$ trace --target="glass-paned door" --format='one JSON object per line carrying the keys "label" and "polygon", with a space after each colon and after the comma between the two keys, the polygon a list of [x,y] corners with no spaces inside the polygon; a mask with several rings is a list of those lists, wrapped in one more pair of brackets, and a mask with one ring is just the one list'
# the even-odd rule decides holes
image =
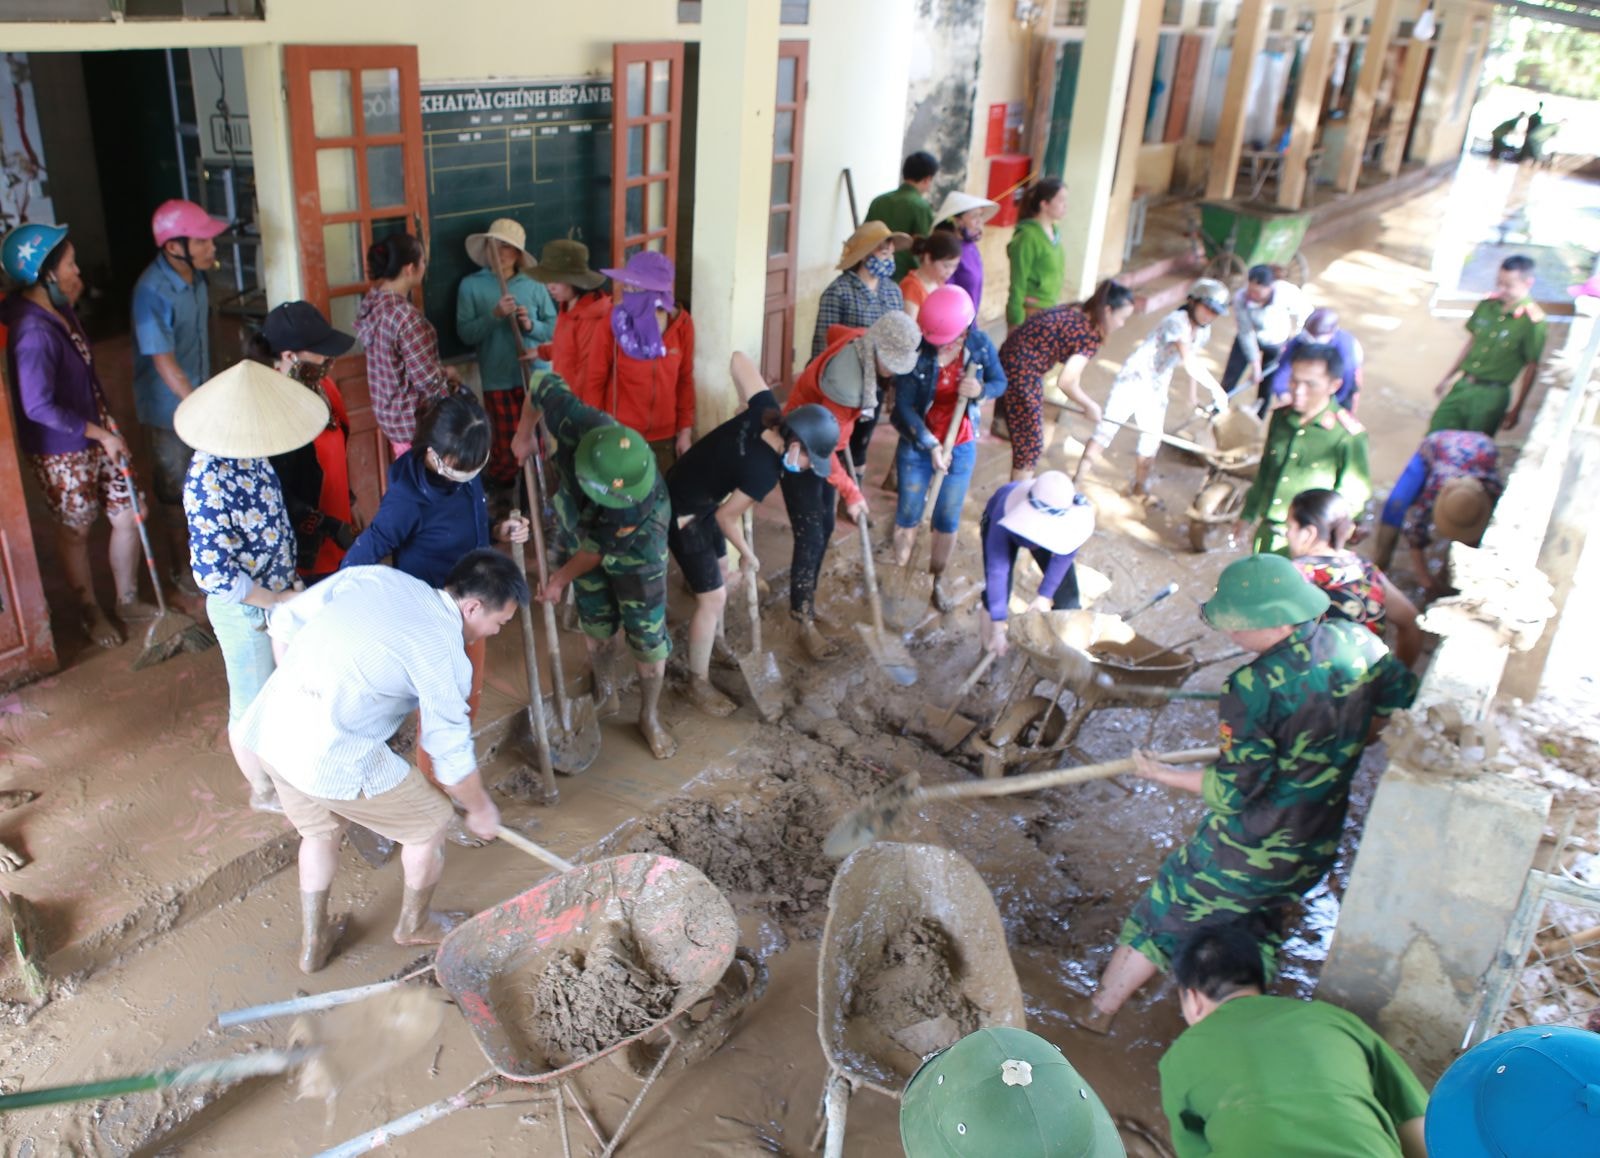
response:
{"label": "glass-paned door", "polygon": [[682,42],[651,42],[647,43],[616,43],[613,47],[613,136],[612,263],[620,268],[629,255],[648,248],[675,259],[684,54]]}
{"label": "glass-paned door", "polygon": [[808,41],[782,41],[779,50],[767,240],[767,271],[761,371],[768,382],[787,388],[792,382],[794,366],[794,319],[797,274],[796,247],[805,105],[807,92]]}

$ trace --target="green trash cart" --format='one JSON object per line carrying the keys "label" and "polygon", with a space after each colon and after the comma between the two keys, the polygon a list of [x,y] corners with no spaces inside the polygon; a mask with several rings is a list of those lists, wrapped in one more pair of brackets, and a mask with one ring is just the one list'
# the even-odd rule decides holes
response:
{"label": "green trash cart", "polygon": [[1301,249],[1310,220],[1310,212],[1235,201],[1200,202],[1195,237],[1206,261],[1203,276],[1213,277],[1235,290],[1243,285],[1250,267],[1260,264],[1272,266],[1277,274],[1298,285],[1306,283],[1310,276],[1309,264]]}

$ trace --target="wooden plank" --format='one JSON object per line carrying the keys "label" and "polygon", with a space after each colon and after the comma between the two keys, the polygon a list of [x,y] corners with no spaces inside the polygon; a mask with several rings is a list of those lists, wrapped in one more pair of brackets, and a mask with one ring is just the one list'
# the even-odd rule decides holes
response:
{"label": "wooden plank", "polygon": [[1336,0],[1318,0],[1313,17],[1313,27],[1303,64],[1293,112],[1291,136],[1279,176],[1276,201],[1280,206],[1297,209],[1303,205],[1309,173],[1309,161],[1319,123],[1332,56],[1334,33],[1338,18]]}
{"label": "wooden plank", "polygon": [[1388,48],[1396,30],[1400,0],[1376,0],[1360,72],[1346,121],[1347,129],[1338,170],[1337,188],[1344,193],[1353,193],[1359,182],[1363,158],[1373,117],[1377,92],[1382,76]]}
{"label": "wooden plank", "polygon": [[1223,102],[1211,159],[1210,172],[1205,195],[1208,200],[1227,200],[1234,195],[1237,172],[1245,137],[1246,107],[1254,66],[1264,47],[1269,6],[1266,0],[1242,0],[1239,9]]}

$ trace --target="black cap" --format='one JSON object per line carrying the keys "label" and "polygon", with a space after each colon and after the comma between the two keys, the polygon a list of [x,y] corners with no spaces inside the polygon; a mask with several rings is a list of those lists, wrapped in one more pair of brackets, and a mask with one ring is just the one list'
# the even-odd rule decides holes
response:
{"label": "black cap", "polygon": [[1276,276],[1272,266],[1265,264],[1257,264],[1248,270],[1247,278],[1250,283],[1263,286],[1272,286],[1275,282]]}
{"label": "black cap", "polygon": [[269,312],[260,332],[275,355],[290,351],[305,351],[331,358],[344,354],[355,343],[353,336],[334,329],[319,310],[309,302],[301,300],[282,304]]}

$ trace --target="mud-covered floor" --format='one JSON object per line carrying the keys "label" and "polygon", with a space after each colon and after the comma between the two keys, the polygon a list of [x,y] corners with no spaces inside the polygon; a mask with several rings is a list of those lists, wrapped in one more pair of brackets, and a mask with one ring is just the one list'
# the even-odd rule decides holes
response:
{"label": "mud-covered floor", "polygon": [[[215,1031],[218,1011],[378,980],[402,972],[417,955],[388,941],[400,889],[398,863],[377,871],[346,854],[334,900],[356,920],[329,969],[309,980],[297,971],[297,888],[285,826],[239,809],[242,789],[219,738],[225,704],[215,652],[131,678],[115,655],[87,657],[80,668],[0,702],[0,788],[35,788],[42,798],[0,818],[0,840],[16,840],[36,862],[0,884],[39,899],[63,974],[57,998],[0,1040],[0,1085],[9,1090],[124,1074],[285,1042],[288,1023]],[[720,1051],[684,1070],[668,1068],[630,1128],[624,1152],[643,1156],[809,1154],[826,1069],[818,1033],[818,946],[835,866],[821,854],[821,839],[839,815],[900,772],[916,769],[926,784],[972,777],[975,757],[934,752],[920,725],[923,704],[945,706],[978,656],[976,515],[1009,468],[1006,444],[984,441],[955,563],[965,600],[955,614],[927,618],[910,642],[922,679],[904,690],[878,672],[852,627],[865,618],[857,543],[841,531],[821,587],[822,613],[845,654],[824,666],[802,663],[784,624],[782,575],[775,575],[765,622],[790,691],[784,722],[763,727],[747,707],[729,721],[708,720],[674,697],[665,709],[685,749],[674,761],[655,763],[624,725],[607,724],[605,754],[587,776],[565,781],[555,810],[506,801],[506,820],[569,859],[627,851],[670,852],[700,866],[735,906],[743,942],[766,962],[771,982]],[[1075,1031],[1062,1012],[1070,996],[1090,990],[1125,914],[1162,858],[1194,827],[1199,802],[1126,777],[1033,796],[929,806],[906,817],[895,838],[947,846],[969,858],[993,894],[1024,995],[1029,1026],[1059,1044],[1109,1105],[1134,1156],[1168,1154],[1155,1062],[1182,1026],[1172,995],[1156,986],[1134,998],[1106,1039]],[[256,1079],[217,1094],[146,1094],[7,1118],[3,1153],[309,1154],[465,1087],[487,1067],[463,1020],[451,1010],[436,1042],[376,1079],[347,1089],[333,1105],[296,1101],[285,1079]],[[1427,268],[1449,190],[1438,190],[1313,250],[1314,295],[1337,306],[1369,350],[1361,416],[1372,432],[1373,476],[1381,491],[1399,471],[1426,423],[1433,384],[1460,346],[1459,320],[1431,317]],[[1181,592],[1136,621],[1141,635],[1164,644],[1188,640],[1202,661],[1230,647],[1201,625],[1195,609],[1232,553],[1190,554],[1182,514],[1203,473],[1193,461],[1163,451],[1156,482],[1163,506],[1147,512],[1118,494],[1132,451],[1124,439],[1092,494],[1100,528],[1081,558],[1112,581],[1101,607],[1123,611],[1174,579]],[[391,1146],[393,1154],[559,1155],[562,1150],[544,1088],[505,1092],[494,1105],[460,1111]],[[1204,704],[1098,712],[1079,736],[1078,757],[1119,758],[1134,744],[1173,749],[1210,742],[1215,720]],[[1282,992],[1309,994],[1326,951],[1350,857],[1382,760],[1376,750],[1362,767],[1340,867],[1312,897],[1287,954]],[[547,870],[505,846],[449,850],[440,903],[482,910],[542,880]],[[846,1154],[898,1153],[895,1103],[867,1090],[851,1102]],[[585,1110],[609,1131],[640,1083],[608,1059],[571,1082]],[[509,703],[525,693],[513,639],[497,639],[490,693]],[[1102,398],[1115,367],[1156,319],[1146,316],[1112,339],[1088,386]],[[1016,674],[1010,659],[961,705],[965,715],[990,719]],[[567,1115],[576,1154],[600,1150],[576,1113]],[[1058,430],[1048,464],[1070,468],[1078,453]],[[1221,323],[1207,356],[1220,369],[1233,326]],[[886,539],[890,498],[874,494],[877,539]],[[868,477],[881,480],[892,446],[879,438]],[[1188,686],[1215,688],[1226,668],[1202,667]],[[1563,745],[1562,710],[1540,742]],[[488,769],[491,782],[515,768],[504,753]],[[742,700],[736,672],[713,676]],[[1593,793],[1583,776],[1569,776],[1571,793]],[[1415,590],[1400,559],[1396,580]]]}

